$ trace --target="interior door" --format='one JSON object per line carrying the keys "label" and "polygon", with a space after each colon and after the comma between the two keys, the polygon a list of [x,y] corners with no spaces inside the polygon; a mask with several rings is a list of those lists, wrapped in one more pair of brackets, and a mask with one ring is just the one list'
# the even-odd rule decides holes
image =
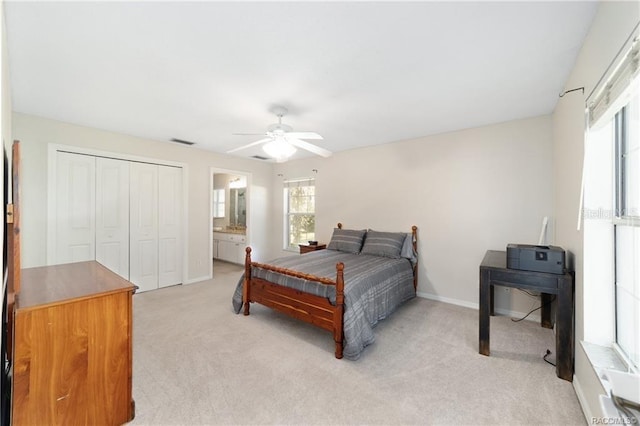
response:
{"label": "interior door", "polygon": [[130,281],[139,286],[139,291],[158,289],[158,165],[130,162]]}
{"label": "interior door", "polygon": [[182,283],[182,220],[181,216],[182,208],[182,168],[167,166],[159,166],[158,171],[159,199],[158,204],[159,226],[159,288]]}
{"label": "interior door", "polygon": [[106,267],[124,278],[129,280],[129,247],[130,243],[129,232],[129,161],[97,157],[96,162],[96,260]]}
{"label": "interior door", "polygon": [[52,257],[53,264],[57,264],[95,260],[95,157],[58,151],[56,155],[56,219],[55,252]]}

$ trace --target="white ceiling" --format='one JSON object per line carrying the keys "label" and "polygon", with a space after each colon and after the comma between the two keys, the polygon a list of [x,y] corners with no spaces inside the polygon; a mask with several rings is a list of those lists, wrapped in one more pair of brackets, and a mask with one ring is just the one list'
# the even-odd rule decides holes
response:
{"label": "white ceiling", "polygon": [[[597,7],[596,1],[548,2],[247,2],[4,2],[5,8],[13,104],[14,111],[162,141],[177,138],[195,141],[200,148],[223,152],[258,139],[251,136],[232,136],[233,132],[262,132],[277,119],[270,111],[277,104],[290,109],[283,121],[298,131],[315,131],[326,139],[314,142],[334,152],[551,113],[572,67]],[[260,148],[236,153],[242,157],[261,153]]]}

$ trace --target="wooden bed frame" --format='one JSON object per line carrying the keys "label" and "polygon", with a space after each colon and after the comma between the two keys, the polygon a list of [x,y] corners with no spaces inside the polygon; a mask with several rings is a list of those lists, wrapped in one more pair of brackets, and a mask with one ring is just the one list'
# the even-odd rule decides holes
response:
{"label": "wooden bed frame", "polygon": [[[343,358],[343,324],[344,302],[344,264],[340,262],[336,264],[336,279],[332,280],[280,267],[251,261],[251,247],[247,247],[245,261],[245,278],[243,284],[243,295],[244,315],[250,315],[250,303],[256,302],[293,317],[332,332],[335,343],[335,357],[339,359]],[[336,300],[334,306],[326,298],[279,285],[258,277],[252,277],[252,266],[266,270],[323,284],[335,286],[336,290]],[[413,248],[417,253],[417,226],[412,226],[412,238]],[[414,290],[417,290],[417,261],[413,266]],[[342,224],[338,222],[338,228],[342,230]]]}

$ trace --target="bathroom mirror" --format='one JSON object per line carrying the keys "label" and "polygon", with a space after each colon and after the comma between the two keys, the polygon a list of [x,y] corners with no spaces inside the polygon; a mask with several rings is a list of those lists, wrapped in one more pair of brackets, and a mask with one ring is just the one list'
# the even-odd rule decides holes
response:
{"label": "bathroom mirror", "polygon": [[230,210],[230,226],[237,226],[246,227],[246,188],[230,188],[230,198],[229,202]]}

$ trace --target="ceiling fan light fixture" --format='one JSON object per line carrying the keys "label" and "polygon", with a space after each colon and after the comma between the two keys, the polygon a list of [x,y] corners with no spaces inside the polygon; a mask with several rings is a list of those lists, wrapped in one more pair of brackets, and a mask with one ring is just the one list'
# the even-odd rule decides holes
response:
{"label": "ceiling fan light fixture", "polygon": [[270,156],[274,158],[278,161],[282,161],[287,159],[293,155],[297,150],[294,146],[289,143],[283,138],[277,138],[272,141],[267,143],[263,146],[263,150]]}
{"label": "ceiling fan light fixture", "polygon": [[323,157],[329,157],[332,153],[328,150],[324,148],[305,141],[305,139],[320,140],[324,138],[317,133],[308,131],[302,132],[294,132],[291,126],[282,123],[282,117],[287,112],[286,108],[278,107],[274,111],[278,118],[278,122],[269,126],[266,133],[234,133],[234,135],[246,135],[265,136],[266,138],[229,150],[227,153],[232,153],[252,147],[263,144],[263,150],[272,158],[279,162],[287,161],[292,155],[296,153],[298,148]]}

